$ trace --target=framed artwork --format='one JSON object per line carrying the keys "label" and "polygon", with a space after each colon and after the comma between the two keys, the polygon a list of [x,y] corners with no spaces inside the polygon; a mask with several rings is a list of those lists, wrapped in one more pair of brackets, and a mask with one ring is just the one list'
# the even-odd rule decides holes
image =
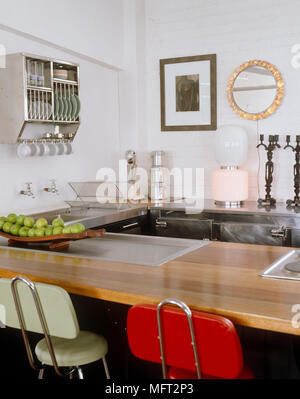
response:
{"label": "framed artwork", "polygon": [[217,130],[216,77],[216,54],[204,55],[165,59],[160,59],[161,109],[161,131],[186,131]]}

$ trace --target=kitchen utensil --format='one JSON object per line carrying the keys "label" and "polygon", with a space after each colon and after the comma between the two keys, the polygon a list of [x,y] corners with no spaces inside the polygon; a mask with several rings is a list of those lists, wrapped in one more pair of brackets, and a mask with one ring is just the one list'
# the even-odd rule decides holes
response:
{"label": "kitchen utensil", "polygon": [[66,155],[70,155],[72,152],[72,144],[70,143],[64,143],[64,154]]}
{"label": "kitchen utensil", "polygon": [[72,114],[73,110],[71,101],[68,97],[66,100],[68,103],[68,112],[67,119],[69,122],[72,118]]}
{"label": "kitchen utensil", "polygon": [[17,150],[17,154],[19,158],[26,158],[30,156],[30,146],[29,148],[28,144],[22,143],[18,145]]}
{"label": "kitchen utensil", "polygon": [[30,85],[33,86],[37,86],[38,82],[37,81],[37,61],[31,61],[30,64]]}
{"label": "kitchen utensil", "polygon": [[27,81],[27,85],[31,85],[31,62],[32,61],[28,60],[26,62],[26,71]]}
{"label": "kitchen utensil", "polygon": [[35,145],[37,150],[36,151],[36,155],[39,156],[43,156],[45,151],[44,144],[42,143],[36,143]]}
{"label": "kitchen utensil", "polygon": [[64,121],[68,120],[69,111],[69,107],[67,99],[64,96],[62,99],[64,106],[64,110],[63,119]]}
{"label": "kitchen utensil", "polygon": [[44,155],[53,156],[57,154],[57,149],[54,143],[46,143],[44,144],[45,152],[44,150]]}
{"label": "kitchen utensil", "polygon": [[73,81],[75,81],[76,77],[76,72],[71,70],[69,70],[68,73],[68,80]]}
{"label": "kitchen utensil", "polygon": [[72,110],[72,120],[75,120],[76,118],[78,104],[74,94],[71,96]]}
{"label": "kitchen utensil", "polygon": [[163,166],[163,158],[165,154],[165,152],[163,151],[154,151],[151,153],[152,161],[152,166],[154,167],[159,166]]}
{"label": "kitchen utensil", "polygon": [[152,159],[151,178],[151,199],[155,201],[156,200],[163,200],[168,198],[169,194],[169,188],[166,183],[165,174],[165,169],[163,166],[164,162],[163,158],[165,154],[164,151],[153,151],[151,154]]}
{"label": "kitchen utensil", "polygon": [[57,98],[59,103],[59,111],[58,118],[59,120],[63,120],[64,116],[64,104],[61,97],[57,96],[59,97]]}
{"label": "kitchen utensil", "polygon": [[64,144],[62,143],[57,143],[55,144],[56,148],[56,155],[63,155],[65,150]]}
{"label": "kitchen utensil", "polygon": [[54,99],[54,117],[56,121],[59,117],[60,111],[60,103],[59,103],[57,94],[55,94]]}
{"label": "kitchen utensil", "polygon": [[80,112],[81,106],[79,98],[75,93],[74,95],[77,105],[76,111],[74,117],[75,121],[78,117]]}
{"label": "kitchen utensil", "polygon": [[37,62],[37,84],[39,87],[43,87],[45,83],[44,68],[44,62]]}
{"label": "kitchen utensil", "polygon": [[55,79],[59,79],[66,80],[68,79],[68,71],[63,69],[54,69],[53,72],[53,76]]}

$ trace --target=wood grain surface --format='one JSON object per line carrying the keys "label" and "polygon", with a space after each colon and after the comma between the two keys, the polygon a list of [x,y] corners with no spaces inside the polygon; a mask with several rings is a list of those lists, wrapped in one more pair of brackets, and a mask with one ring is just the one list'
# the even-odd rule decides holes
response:
{"label": "wood grain surface", "polygon": [[273,331],[299,335],[300,329],[293,328],[291,321],[293,316],[292,306],[300,302],[300,281],[269,279],[260,277],[259,273],[280,257],[288,252],[291,248],[230,243],[214,242],[208,245],[158,267],[145,266],[115,262],[57,256],[53,254],[23,251],[10,248],[0,249],[0,277],[12,277],[16,275],[24,275],[34,280],[59,285],[71,293],[131,305],[139,303],[157,303],[163,299],[172,297],[185,301],[191,308],[226,316],[236,324]]}

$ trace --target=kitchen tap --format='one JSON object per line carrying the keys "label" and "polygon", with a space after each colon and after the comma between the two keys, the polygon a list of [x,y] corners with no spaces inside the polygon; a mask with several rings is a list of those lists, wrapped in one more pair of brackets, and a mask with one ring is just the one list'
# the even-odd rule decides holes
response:
{"label": "kitchen tap", "polygon": [[128,182],[132,184],[136,182],[136,172],[137,162],[136,155],[135,151],[131,150],[128,150],[126,153],[126,157],[128,168]]}
{"label": "kitchen tap", "polygon": [[26,190],[21,190],[20,193],[22,195],[28,196],[32,198],[33,200],[35,197],[33,191],[32,193],[32,189],[31,187],[32,183],[31,182],[27,182],[26,184],[25,182],[26,188]]}
{"label": "kitchen tap", "polygon": [[44,188],[44,191],[49,192],[54,194],[58,194],[58,190],[56,185],[56,181],[54,180],[55,179],[51,180],[51,186],[49,187]]}

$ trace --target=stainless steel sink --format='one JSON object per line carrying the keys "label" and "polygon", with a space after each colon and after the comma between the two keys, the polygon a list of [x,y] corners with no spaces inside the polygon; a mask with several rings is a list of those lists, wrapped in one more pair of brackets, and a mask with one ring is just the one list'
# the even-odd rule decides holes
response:
{"label": "stainless steel sink", "polygon": [[55,218],[59,216],[62,217],[66,225],[80,222],[84,224],[86,228],[92,228],[108,224],[113,223],[143,215],[147,212],[147,208],[142,206],[136,206],[132,207],[126,204],[103,204],[95,203],[77,204],[73,202],[70,208],[32,215],[36,218],[41,217],[46,218],[49,224]]}

